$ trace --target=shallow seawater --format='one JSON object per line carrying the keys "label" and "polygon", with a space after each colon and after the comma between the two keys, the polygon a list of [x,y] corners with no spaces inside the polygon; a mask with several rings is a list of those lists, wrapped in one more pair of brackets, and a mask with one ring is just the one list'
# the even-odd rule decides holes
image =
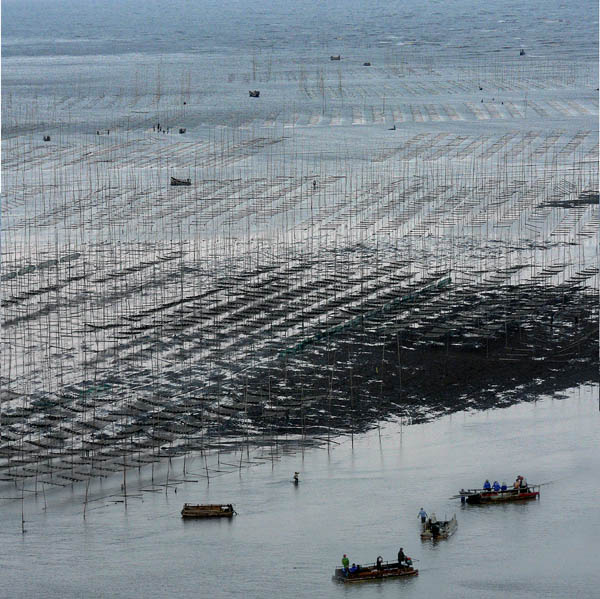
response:
{"label": "shallow seawater", "polygon": [[[329,449],[312,449],[211,479],[209,486],[199,475],[203,464],[199,457],[187,462],[187,479],[198,473],[197,483],[184,483],[165,494],[164,486],[129,498],[127,509],[114,501],[122,478],[118,476],[93,485],[86,521],[82,520],[84,486],[46,491],[46,511],[41,494],[24,498],[26,535],[20,534],[21,501],[3,501],[4,524],[1,535],[2,597],[30,597],[44,590],[44,597],[215,597],[502,597],[516,592],[519,597],[595,597],[600,580],[596,554],[600,517],[597,477],[600,461],[598,386],[586,386],[571,390],[566,399],[549,399],[484,412],[455,414],[430,423],[402,427],[392,424],[353,439],[341,438]],[[332,582],[331,575],[343,553],[360,564],[374,561],[378,554],[391,561],[401,545],[417,562],[419,577],[346,586]],[[460,487],[480,485],[485,478],[510,481],[521,473],[531,482],[544,483],[540,500],[502,506],[462,506],[453,496]],[[417,513],[421,505],[441,518],[457,513],[459,528],[451,539],[434,544],[420,541]],[[178,514],[184,502],[233,502],[239,514],[230,521],[183,521]],[[130,473],[128,485],[149,488],[149,466],[138,482]],[[182,460],[172,461],[170,479],[182,477]],[[300,471],[301,484],[296,487],[290,481],[294,470]],[[237,457],[222,455],[223,462],[234,463]],[[156,481],[166,474],[155,471]]]}

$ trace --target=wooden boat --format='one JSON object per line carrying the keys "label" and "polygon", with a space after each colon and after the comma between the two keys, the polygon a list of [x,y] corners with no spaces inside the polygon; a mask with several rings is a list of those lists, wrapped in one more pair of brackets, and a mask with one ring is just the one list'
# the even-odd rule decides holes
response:
{"label": "wooden boat", "polygon": [[173,186],[190,186],[191,184],[191,179],[178,179],[174,177],[170,176],[170,185]]}
{"label": "wooden boat", "polygon": [[258,90],[249,90],[249,97],[258,98],[260,95],[260,91]]}
{"label": "wooden boat", "polygon": [[367,581],[418,575],[418,569],[414,569],[409,559],[410,565],[400,565],[396,562],[391,563],[385,562],[379,570],[376,564],[371,564],[364,566],[358,566],[358,571],[353,573],[348,572],[347,575],[342,568],[336,568],[334,575],[332,579],[339,582],[346,583],[354,583]]}
{"label": "wooden boat", "polygon": [[458,495],[461,499],[461,503],[476,504],[490,504],[534,499],[538,498],[540,494],[539,489],[540,485],[528,485],[524,487],[514,488],[509,488],[504,491],[497,491],[485,489],[461,489]]}
{"label": "wooden boat", "polygon": [[422,525],[421,539],[425,540],[434,539],[434,540],[441,539],[445,539],[451,536],[457,530],[457,522],[456,515],[454,515],[451,520],[443,521],[428,519]]}
{"label": "wooden boat", "polygon": [[330,58],[331,61],[340,61],[341,59],[341,55],[331,55]]}
{"label": "wooden boat", "polygon": [[236,513],[232,504],[191,504],[185,503],[181,512],[182,518],[203,518],[226,517],[231,518]]}

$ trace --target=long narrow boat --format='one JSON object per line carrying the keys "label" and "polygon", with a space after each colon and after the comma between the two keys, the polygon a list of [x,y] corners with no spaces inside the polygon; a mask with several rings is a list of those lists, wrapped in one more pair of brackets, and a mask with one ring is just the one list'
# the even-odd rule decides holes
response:
{"label": "long narrow boat", "polygon": [[540,493],[539,489],[541,485],[526,485],[528,486],[517,488],[509,488],[504,491],[498,491],[483,489],[461,489],[458,495],[461,499],[461,503],[476,504],[491,504],[535,499],[539,497]]}
{"label": "long narrow boat", "polygon": [[173,186],[191,186],[191,180],[190,178],[186,179],[179,179],[172,176],[170,178],[170,185]]}
{"label": "long narrow boat", "polygon": [[232,504],[191,504],[185,503],[181,512],[182,518],[205,518],[226,517],[231,518],[236,513]]}
{"label": "long narrow boat", "polygon": [[359,566],[357,572],[349,573],[345,573],[342,568],[336,568],[335,572],[332,578],[335,581],[345,583],[355,583],[367,581],[418,575],[418,569],[415,569],[411,566],[400,565],[396,562],[392,563],[386,563],[382,564],[381,569],[378,569],[376,564],[371,564],[364,566]]}
{"label": "long narrow boat", "polygon": [[445,539],[451,536],[457,530],[457,522],[456,515],[453,515],[452,519],[445,521],[438,521],[440,520],[433,521],[429,519],[424,523],[422,525],[421,539],[425,540],[434,539],[432,540]]}

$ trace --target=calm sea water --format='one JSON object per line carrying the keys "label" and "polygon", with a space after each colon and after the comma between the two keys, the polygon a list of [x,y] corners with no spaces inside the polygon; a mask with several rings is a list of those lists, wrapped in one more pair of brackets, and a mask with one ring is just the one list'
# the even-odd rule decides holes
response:
{"label": "calm sea water", "polygon": [[[549,399],[481,413],[461,413],[426,424],[400,428],[394,424],[355,439],[353,449],[349,439],[339,439],[339,444],[282,458],[207,481],[179,485],[177,494],[162,487],[129,500],[127,510],[110,495],[119,490],[120,477],[95,484],[86,521],[82,519],[83,486],[46,493],[47,510],[42,496],[25,499],[26,535],[20,534],[21,501],[2,502],[1,597],[75,597],[295,597],[414,597],[499,598],[511,594],[533,598],[596,597],[600,582],[597,559],[600,518],[597,474],[600,467],[600,424],[597,386],[572,389],[567,399]],[[392,560],[400,546],[418,561],[419,576],[409,580],[392,580],[348,587],[333,582],[330,575],[344,553],[359,563],[372,562],[379,554]],[[518,474],[526,475],[530,482],[544,482],[540,501],[491,507],[464,506],[451,497],[460,487],[480,485],[485,478],[510,480]],[[459,529],[451,539],[434,544],[420,541],[417,513],[421,505],[441,517],[457,514]],[[230,521],[182,521],[179,514],[183,502],[233,502],[239,514]],[[142,479],[135,481],[130,473],[129,487],[148,485],[149,470],[142,470]],[[182,461],[173,462],[170,477],[181,476]],[[300,470],[302,483],[296,488],[290,481],[293,471]],[[187,468],[200,473],[202,463],[198,457]],[[222,456],[223,462],[235,462],[235,457]]]}
{"label": "calm sea water", "polygon": [[527,3],[511,0],[490,4],[472,0],[459,0],[449,3],[438,0],[424,0],[417,4],[407,0],[394,2],[375,0],[367,3],[356,0],[322,2],[318,0],[276,0],[266,3],[244,1],[222,2],[213,0],[7,0],[2,0],[2,56],[82,55],[136,53],[162,54],[185,53],[213,53],[290,48],[301,55],[309,54],[314,47],[326,47],[346,49],[395,45],[413,46],[469,57],[507,53],[514,54],[514,48],[520,45],[549,56],[597,55],[598,4],[592,0],[570,3],[553,0],[531,0]]}

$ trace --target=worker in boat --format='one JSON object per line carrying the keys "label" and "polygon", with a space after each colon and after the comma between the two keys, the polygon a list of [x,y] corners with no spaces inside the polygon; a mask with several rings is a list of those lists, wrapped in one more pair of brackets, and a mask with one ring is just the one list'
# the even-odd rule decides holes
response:
{"label": "worker in boat", "polygon": [[437,523],[437,518],[435,513],[433,511],[430,518],[430,523],[433,524]]}
{"label": "worker in boat", "polygon": [[423,507],[421,507],[419,512],[418,515],[421,519],[421,521],[423,524],[425,523],[427,518],[427,514]]}
{"label": "worker in boat", "polygon": [[347,574],[349,567],[349,563],[350,565],[349,559],[346,554],[344,554],[341,561],[342,565],[342,569],[345,575],[346,574]]}
{"label": "worker in boat", "polygon": [[497,480],[493,483],[492,487],[495,492],[496,492],[500,491],[500,487],[501,488],[499,483]]}
{"label": "worker in boat", "polygon": [[503,492],[507,490],[507,486],[506,482],[503,482],[501,487],[501,491],[503,491]]}
{"label": "worker in boat", "polygon": [[383,568],[383,560],[382,556],[378,556],[376,560],[376,567],[378,571],[381,571]]}
{"label": "worker in boat", "polygon": [[349,569],[349,573],[352,574],[358,572],[358,568],[356,564],[354,563],[352,563],[352,565]]}
{"label": "worker in boat", "polygon": [[406,555],[404,553],[403,548],[401,547],[398,552],[397,558],[399,567],[401,566],[404,561],[405,563],[407,558]]}
{"label": "worker in boat", "polygon": [[296,484],[300,483],[299,482],[299,472],[295,472],[293,478],[293,482]]}
{"label": "worker in boat", "polygon": [[483,489],[486,490],[491,490],[491,485],[488,479],[486,479],[483,485]]}
{"label": "worker in boat", "polygon": [[520,488],[523,489],[527,489],[527,483],[525,478],[521,476],[520,479]]}

